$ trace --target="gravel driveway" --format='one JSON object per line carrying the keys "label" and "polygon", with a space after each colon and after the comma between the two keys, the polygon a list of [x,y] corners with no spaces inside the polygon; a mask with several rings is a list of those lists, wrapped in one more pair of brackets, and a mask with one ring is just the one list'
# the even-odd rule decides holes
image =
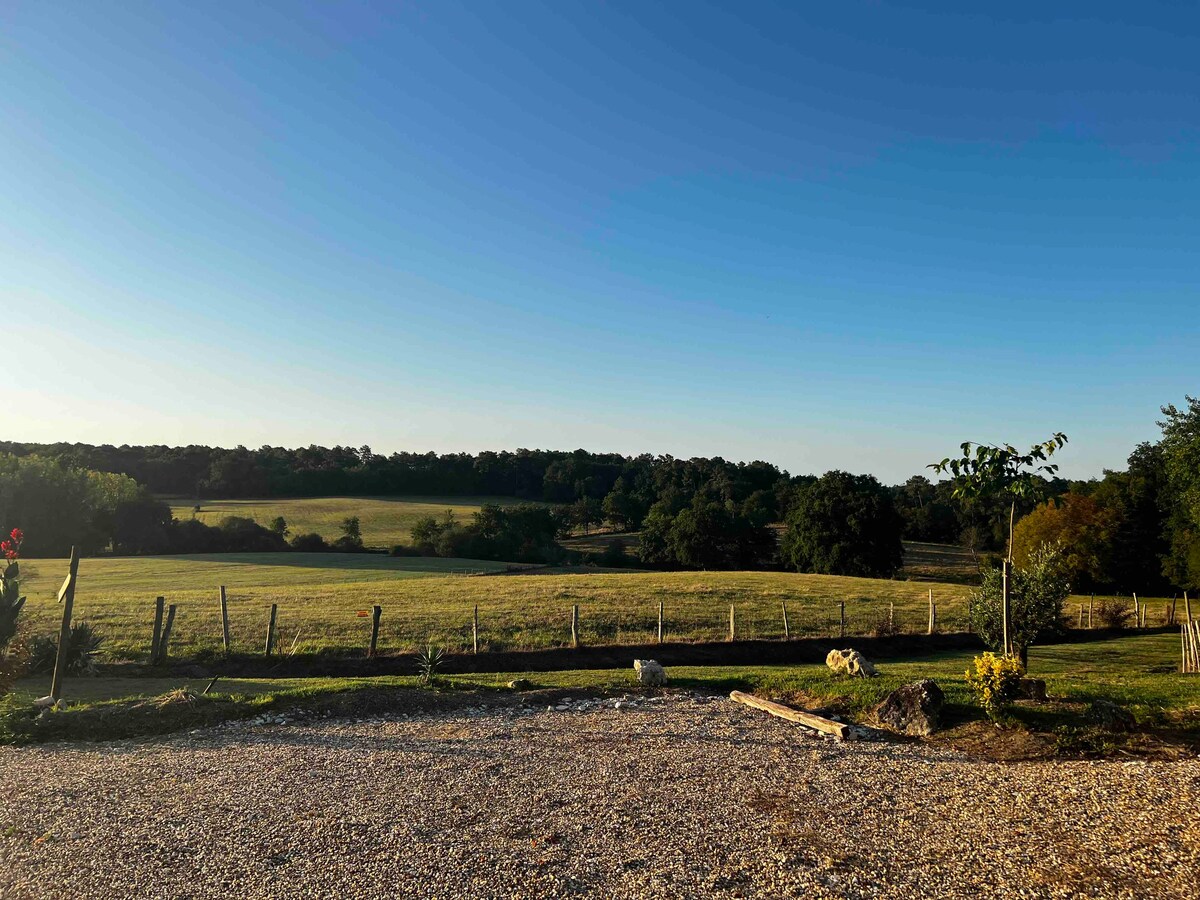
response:
{"label": "gravel driveway", "polygon": [[999,764],[971,760],[951,751],[915,744],[826,742],[800,732],[797,727],[725,700],[676,696],[612,709],[612,702],[563,712],[505,706],[357,721],[339,720],[225,727],[154,742],[0,750],[0,898],[435,897],[892,897],[1063,896],[1200,897],[1200,760]]}

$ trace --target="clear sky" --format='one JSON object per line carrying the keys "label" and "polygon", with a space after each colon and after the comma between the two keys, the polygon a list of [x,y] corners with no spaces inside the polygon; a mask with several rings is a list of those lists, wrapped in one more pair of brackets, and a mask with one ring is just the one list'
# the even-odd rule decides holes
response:
{"label": "clear sky", "polygon": [[1157,406],[1200,391],[1200,13],[1192,4],[1114,3],[960,4],[689,2],[136,3],[0,1],[0,268],[8,390],[2,437],[15,440],[238,445],[370,444],[377,452],[542,447],[769,459],[799,474],[838,467],[900,481],[968,439],[1029,443],[1066,430],[1063,473],[1084,476],[1121,465],[1135,443],[1156,436]]}

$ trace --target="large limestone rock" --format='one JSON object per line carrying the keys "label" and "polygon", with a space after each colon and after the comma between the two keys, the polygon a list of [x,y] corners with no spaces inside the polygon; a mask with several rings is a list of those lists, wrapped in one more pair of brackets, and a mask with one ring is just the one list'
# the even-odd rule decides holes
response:
{"label": "large limestone rock", "polygon": [[889,694],[876,710],[876,717],[881,724],[901,733],[916,736],[927,736],[934,733],[940,725],[940,715],[944,702],[944,693],[933,680],[925,679],[901,687]]}
{"label": "large limestone rock", "polygon": [[833,650],[827,655],[826,664],[834,674],[839,674],[854,677],[874,677],[879,674],[872,663],[858,651],[851,649]]}
{"label": "large limestone rock", "polygon": [[667,684],[667,678],[664,668],[655,660],[635,660],[633,665],[639,681],[643,686],[662,686]]}

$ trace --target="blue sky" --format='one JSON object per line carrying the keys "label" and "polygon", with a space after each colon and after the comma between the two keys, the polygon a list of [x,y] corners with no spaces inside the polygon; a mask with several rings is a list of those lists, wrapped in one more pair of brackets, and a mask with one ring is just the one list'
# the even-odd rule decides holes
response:
{"label": "blue sky", "polygon": [[1010,4],[982,15],[957,4],[575,3],[17,3],[0,1],[0,287],[5,295],[10,392],[4,438],[122,443],[369,444],[377,451],[551,447],[769,459],[797,473],[842,468],[900,481],[968,439],[1029,443],[1066,430],[1063,472],[1083,476],[1121,465],[1134,443],[1154,437],[1158,406],[1200,390],[1194,347],[1200,334],[1200,11],[1152,4]]}

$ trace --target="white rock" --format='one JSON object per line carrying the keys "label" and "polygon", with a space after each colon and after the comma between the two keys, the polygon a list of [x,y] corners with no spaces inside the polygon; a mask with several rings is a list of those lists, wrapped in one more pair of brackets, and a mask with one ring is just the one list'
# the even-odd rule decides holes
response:
{"label": "white rock", "polygon": [[835,674],[842,674],[854,677],[872,677],[879,675],[874,666],[858,651],[851,649],[844,650],[831,650],[827,656],[826,663],[830,670]]}
{"label": "white rock", "polygon": [[635,660],[633,665],[639,681],[644,686],[664,686],[668,681],[664,668],[655,660]]}

